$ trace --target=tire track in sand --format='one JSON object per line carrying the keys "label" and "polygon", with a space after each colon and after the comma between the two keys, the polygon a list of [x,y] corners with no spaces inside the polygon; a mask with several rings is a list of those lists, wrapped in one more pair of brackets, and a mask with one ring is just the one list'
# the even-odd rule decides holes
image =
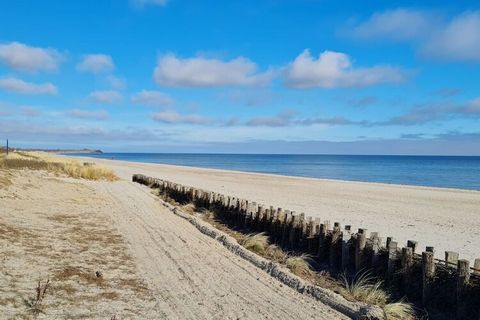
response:
{"label": "tire track in sand", "polygon": [[169,319],[343,319],[349,318],[315,300],[302,295],[278,282],[267,274],[227,250],[216,241],[200,233],[196,228],[161,205],[160,200],[151,194],[149,189],[126,181],[111,183],[93,183],[92,186],[109,201],[110,213],[118,228],[128,243],[142,276],[152,291],[156,300],[156,307]]}

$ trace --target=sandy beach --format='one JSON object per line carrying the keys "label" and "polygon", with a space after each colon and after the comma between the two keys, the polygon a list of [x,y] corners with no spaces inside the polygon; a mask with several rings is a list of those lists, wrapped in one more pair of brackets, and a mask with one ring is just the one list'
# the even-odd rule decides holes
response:
{"label": "sandy beach", "polygon": [[90,161],[109,166],[123,179],[129,179],[134,172],[179,183],[239,197],[265,204],[305,213],[306,215],[336,222],[351,225],[353,229],[365,228],[369,231],[377,231],[383,237],[392,236],[401,246],[408,240],[417,240],[421,251],[426,246],[435,246],[435,257],[442,259],[446,250],[460,252],[460,258],[472,260],[480,256],[480,192],[476,191],[412,186],[292,177],[166,165],[86,158]]}
{"label": "sandy beach", "polygon": [[147,188],[131,182],[127,168],[117,170],[126,179],[113,182],[66,178],[42,171],[22,170],[0,170],[0,319],[33,319],[33,307],[27,304],[34,300],[37,283],[45,284],[48,278],[50,284],[37,319],[278,319],[349,319],[329,307],[284,285],[250,263],[227,250],[217,241],[201,233],[190,223],[174,214]]}

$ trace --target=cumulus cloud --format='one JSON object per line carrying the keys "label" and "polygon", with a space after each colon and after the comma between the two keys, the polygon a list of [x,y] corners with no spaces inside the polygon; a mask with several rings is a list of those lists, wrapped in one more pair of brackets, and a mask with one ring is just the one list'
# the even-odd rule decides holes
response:
{"label": "cumulus cloud", "polygon": [[143,90],[131,96],[131,100],[133,104],[155,107],[167,107],[173,105],[174,101],[171,97],[164,93],[163,92]]}
{"label": "cumulus cloud", "polygon": [[81,62],[77,66],[77,70],[81,72],[88,72],[97,74],[100,73],[104,73],[113,71],[115,67],[113,60],[110,55],[100,54],[89,54],[83,56]]}
{"label": "cumulus cloud", "polygon": [[354,26],[351,32],[354,37],[365,39],[376,39],[407,40],[416,39],[430,30],[431,26],[435,21],[434,16],[426,12],[417,10],[400,8],[398,9],[375,13],[366,21]]}
{"label": "cumulus cloud", "polygon": [[446,25],[433,33],[422,49],[422,53],[428,56],[438,58],[438,59],[459,61],[480,62],[480,11],[466,12],[454,18]]}
{"label": "cumulus cloud", "polygon": [[164,123],[173,124],[206,124],[211,123],[211,119],[207,117],[195,114],[191,114],[183,115],[178,113],[174,111],[164,111],[153,114],[152,118],[156,121]]}
{"label": "cumulus cloud", "polygon": [[480,62],[480,11],[467,11],[460,14],[449,19],[443,19],[435,13],[417,10],[400,8],[395,10],[374,13],[368,20],[357,25],[351,29],[351,34],[355,37],[360,39],[369,40],[387,39],[397,41],[412,41],[416,46],[418,51],[425,57],[449,61]]}
{"label": "cumulus cloud", "polygon": [[37,84],[24,81],[20,79],[9,77],[11,78],[0,78],[0,89],[11,92],[28,95],[41,94],[55,95],[58,91],[56,87],[52,83]]}
{"label": "cumulus cloud", "polygon": [[44,48],[28,46],[28,45],[17,42],[12,42],[7,44],[0,44],[0,61],[15,70],[32,72],[37,71],[53,71],[57,70],[61,60],[62,60],[62,55],[56,50],[52,48]]}
{"label": "cumulus cloud", "polygon": [[308,88],[326,88],[349,87],[361,87],[387,83],[398,83],[402,81],[406,78],[405,72],[398,68],[386,65],[366,68],[354,68],[350,57],[346,54],[338,52],[328,51],[322,52],[316,60],[307,48],[291,63],[286,68],[284,74],[285,84],[289,87],[301,89]]}
{"label": "cumulus cloud", "polygon": [[179,58],[172,54],[168,54],[160,57],[154,72],[154,78],[157,83],[162,86],[183,87],[214,87],[238,85],[242,86],[263,85],[267,83],[272,79],[272,72],[259,73],[257,65],[248,59],[241,57],[228,61],[199,57],[183,59]]}
{"label": "cumulus cloud", "polygon": [[106,90],[104,91],[95,91],[89,94],[89,99],[96,102],[101,103],[106,103],[111,104],[116,103],[122,101],[123,97],[119,92],[111,90]]}
{"label": "cumulus cloud", "polygon": [[83,119],[94,120],[106,120],[109,116],[107,111],[103,110],[98,110],[94,111],[78,109],[73,109],[68,111],[64,114],[66,115],[73,118]]}

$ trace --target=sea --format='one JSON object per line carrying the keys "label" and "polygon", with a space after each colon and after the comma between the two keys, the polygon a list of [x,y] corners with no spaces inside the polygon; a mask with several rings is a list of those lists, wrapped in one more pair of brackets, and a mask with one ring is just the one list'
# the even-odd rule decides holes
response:
{"label": "sea", "polygon": [[[476,156],[401,156],[379,155],[310,155],[222,154],[199,154],[141,153],[99,153],[86,155],[90,157],[140,162],[165,164],[263,173],[292,176],[383,183],[476,190],[480,190],[480,157]],[[76,154],[81,157],[87,154]]]}

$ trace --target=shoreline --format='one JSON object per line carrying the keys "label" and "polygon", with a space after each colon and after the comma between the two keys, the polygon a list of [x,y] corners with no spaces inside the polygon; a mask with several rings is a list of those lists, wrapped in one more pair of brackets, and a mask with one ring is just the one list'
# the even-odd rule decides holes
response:
{"label": "shoreline", "polygon": [[211,191],[246,199],[267,205],[295,211],[325,221],[338,222],[342,225],[351,225],[353,230],[364,228],[371,232],[378,232],[382,238],[391,237],[403,246],[408,240],[419,241],[419,253],[427,246],[435,246],[435,257],[444,259],[444,251],[458,251],[461,259],[473,260],[480,257],[480,191],[429,187],[308,178],[201,168],[103,159],[88,157],[73,157],[77,159],[83,159],[110,167],[122,179],[131,180],[132,175],[137,173]]}
{"label": "shoreline", "polygon": [[418,189],[431,190],[431,189],[440,191],[444,190],[449,191],[471,192],[480,194],[480,189],[452,188],[454,187],[442,187],[421,185],[394,183],[353,180],[326,178],[322,178],[305,176],[270,173],[253,171],[246,171],[229,169],[225,169],[204,167],[184,165],[179,165],[160,163],[136,161],[132,161],[112,159],[89,157],[87,153],[86,155],[73,156],[69,154],[62,154],[62,156],[70,157],[74,159],[82,159],[97,160],[114,161],[120,163],[135,164],[164,166],[179,169],[191,169],[218,172],[240,174],[260,175],[274,178],[278,177],[283,178],[303,179],[308,181],[312,180],[314,181],[337,182],[342,183],[365,184],[369,185],[390,186],[409,188]]}

